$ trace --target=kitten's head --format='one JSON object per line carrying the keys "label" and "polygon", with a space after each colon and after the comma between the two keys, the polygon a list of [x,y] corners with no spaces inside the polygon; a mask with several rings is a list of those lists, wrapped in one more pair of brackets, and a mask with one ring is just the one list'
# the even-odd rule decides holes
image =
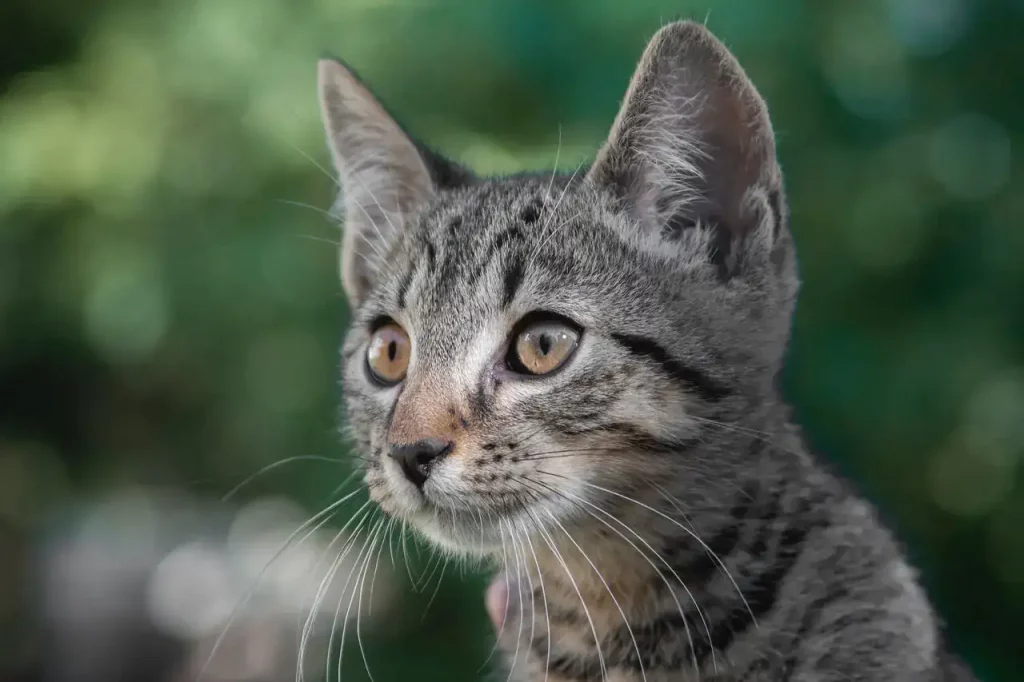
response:
{"label": "kitten's head", "polygon": [[492,551],[510,529],[584,519],[592,505],[669,481],[710,502],[745,455],[725,446],[716,451],[708,420],[739,424],[769,396],[785,349],[797,279],[775,146],[765,105],[729,51],[702,27],[689,22],[666,26],[653,38],[640,63],[608,139],[592,167],[566,177],[549,173],[481,180],[412,140],[349,69],[333,60],[320,63],[320,95],[327,138],[344,189],[338,206],[346,229],[341,256],[342,280],[354,312],[343,355],[348,423],[362,459],[371,495],[386,512],[408,520],[437,543],[461,551]]}

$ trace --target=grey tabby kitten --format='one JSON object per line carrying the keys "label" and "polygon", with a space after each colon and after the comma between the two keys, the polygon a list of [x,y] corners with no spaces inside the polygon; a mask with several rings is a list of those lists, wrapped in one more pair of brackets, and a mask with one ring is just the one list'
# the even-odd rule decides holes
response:
{"label": "grey tabby kitten", "polygon": [[343,350],[347,415],[372,498],[389,515],[408,522],[447,552],[497,559],[508,577],[508,613],[500,636],[512,680],[928,681],[972,679],[945,647],[937,617],[896,542],[867,503],[854,495],[808,453],[777,388],[798,286],[797,267],[772,130],[765,104],[729,51],[702,26],[686,22],[663,27],[645,51],[605,146],[587,171],[480,179],[411,139],[348,68],[332,60],[319,63],[319,88],[327,139],[343,186],[342,280],[355,313]]}

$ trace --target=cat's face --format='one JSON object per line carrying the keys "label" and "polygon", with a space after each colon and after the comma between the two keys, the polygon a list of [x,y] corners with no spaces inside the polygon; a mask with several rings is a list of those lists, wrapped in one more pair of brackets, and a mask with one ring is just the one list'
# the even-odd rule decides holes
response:
{"label": "cat's face", "polygon": [[664,28],[648,49],[611,136],[593,168],[567,176],[548,174],[480,181],[409,139],[351,73],[337,62],[321,63],[321,95],[328,138],[343,180],[346,235],[342,258],[343,279],[355,313],[342,353],[348,423],[372,497],[387,512],[408,521],[440,545],[462,552],[499,552],[505,537],[524,529],[585,522],[610,499],[684,478],[694,500],[711,498],[740,462],[738,452],[695,461],[687,455],[710,422],[728,422],[770,387],[784,348],[796,282],[774,149],[763,104],[726,51],[699,26],[684,24]]}

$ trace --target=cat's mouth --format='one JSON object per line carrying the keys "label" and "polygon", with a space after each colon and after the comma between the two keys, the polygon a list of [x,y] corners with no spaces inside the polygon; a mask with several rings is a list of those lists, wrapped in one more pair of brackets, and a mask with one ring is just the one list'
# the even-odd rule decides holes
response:
{"label": "cat's mouth", "polygon": [[376,490],[371,484],[371,495],[384,512],[406,522],[433,543],[445,549],[459,553],[481,556],[501,556],[511,536],[527,525],[541,512],[536,502],[508,504],[497,507],[448,499],[450,494],[439,495],[430,490]]}
{"label": "cat's mouth", "polygon": [[373,499],[384,512],[407,523],[436,545],[450,551],[468,555],[501,557],[515,536],[543,524],[541,520],[555,518],[565,519],[571,513],[559,501],[559,494],[540,489],[521,487],[509,482],[499,490],[478,487],[462,472],[451,469],[437,470],[429,479],[419,486],[412,483],[395,462],[383,458],[381,467],[368,475],[366,481]]}
{"label": "cat's mouth", "polygon": [[501,517],[493,517],[472,515],[466,512],[453,512],[435,507],[431,510],[417,515],[412,521],[414,526],[431,541],[442,547],[459,553],[481,555],[500,555],[507,533],[503,528],[505,523],[511,522]]}
{"label": "cat's mouth", "polygon": [[386,514],[406,523],[431,542],[441,548],[464,555],[487,556],[501,556],[512,528],[518,527],[522,522],[518,514],[481,507],[473,508],[465,505],[455,508],[440,503],[419,492],[406,496],[390,494],[378,495],[371,489],[371,496]]}

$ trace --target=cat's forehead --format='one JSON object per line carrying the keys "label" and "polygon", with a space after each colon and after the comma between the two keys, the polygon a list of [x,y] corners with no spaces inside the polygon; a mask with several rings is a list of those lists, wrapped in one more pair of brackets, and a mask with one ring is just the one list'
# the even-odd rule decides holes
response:
{"label": "cat's forehead", "polygon": [[446,344],[467,344],[475,331],[540,306],[573,317],[573,303],[596,274],[608,272],[610,258],[607,230],[603,230],[593,194],[580,186],[569,186],[569,178],[549,174],[512,178],[441,193],[413,225],[408,225],[375,298],[379,313],[400,317]]}
{"label": "cat's forehead", "polygon": [[600,223],[594,195],[578,185],[569,185],[570,178],[548,174],[487,181],[477,185],[442,192],[404,237],[402,260],[411,261],[426,260],[437,287],[454,289],[450,294],[463,297],[480,288],[489,291],[486,275],[492,270],[513,269],[512,276],[524,276],[526,270],[541,271],[550,266],[564,269],[568,263],[592,250],[586,245],[600,243]]}
{"label": "cat's forehead", "polygon": [[588,199],[593,199],[582,188],[576,177],[542,173],[496,179],[441,192],[418,224],[420,233],[467,249],[486,248],[490,234],[504,231],[509,233],[505,239],[534,236],[549,228],[560,219],[564,221],[573,216],[577,217],[590,211]]}

